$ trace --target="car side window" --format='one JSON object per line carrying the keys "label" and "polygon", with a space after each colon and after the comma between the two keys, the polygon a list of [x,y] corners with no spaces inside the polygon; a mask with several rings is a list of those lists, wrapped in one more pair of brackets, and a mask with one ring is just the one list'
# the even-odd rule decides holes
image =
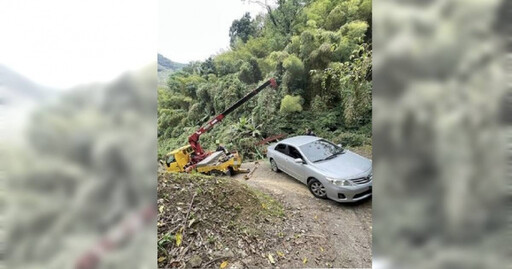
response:
{"label": "car side window", "polygon": [[286,145],[284,144],[278,144],[275,148],[275,150],[284,154],[286,154]]}
{"label": "car side window", "polygon": [[299,158],[304,160],[304,159],[300,153],[295,147],[289,146],[288,148],[289,150],[288,155],[293,158],[295,159]]}

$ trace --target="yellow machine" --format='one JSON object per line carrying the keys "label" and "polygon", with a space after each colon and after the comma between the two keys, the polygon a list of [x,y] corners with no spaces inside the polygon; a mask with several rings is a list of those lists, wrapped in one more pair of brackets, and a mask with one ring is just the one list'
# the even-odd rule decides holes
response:
{"label": "yellow machine", "polygon": [[277,89],[277,83],[275,79],[271,78],[254,90],[250,92],[243,97],[224,111],[212,119],[191,135],[189,137],[188,141],[190,145],[184,146],[171,152],[166,155],[166,159],[167,171],[174,172],[190,172],[195,171],[207,174],[220,174],[233,175],[235,172],[242,171],[240,168],[242,160],[237,152],[218,151],[214,152],[208,152],[203,150],[199,142],[199,137],[213,128],[213,126],[219,123],[229,114],[268,86]]}
{"label": "yellow machine", "polygon": [[166,159],[167,171],[176,172],[184,172],[187,164],[189,163],[191,159],[190,155],[194,152],[190,145],[187,145],[175,150],[174,150],[166,155]]}
{"label": "yellow machine", "polygon": [[166,155],[166,159],[167,171],[172,172],[188,172],[195,171],[206,174],[219,175],[223,174],[231,176],[235,173],[241,171],[240,167],[242,163],[242,159],[237,152],[226,153],[221,151],[215,152],[211,154],[197,164],[191,165],[192,155],[194,151],[190,145],[187,145],[175,150],[174,150]]}

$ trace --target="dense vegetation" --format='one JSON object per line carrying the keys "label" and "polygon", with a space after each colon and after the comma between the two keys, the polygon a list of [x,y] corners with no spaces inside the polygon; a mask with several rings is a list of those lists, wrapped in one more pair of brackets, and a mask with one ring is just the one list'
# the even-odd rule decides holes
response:
{"label": "dense vegetation", "polygon": [[256,1],[267,8],[267,13],[253,18],[248,14],[234,21],[228,32],[231,40],[231,49],[201,62],[193,62],[169,76],[166,85],[158,87],[158,126],[159,156],[187,143],[187,137],[210,118],[219,113],[270,77],[275,77],[279,84],[277,91],[268,88],[227,117],[222,124],[200,138],[204,148],[212,148],[215,141],[219,139],[230,148],[240,150],[245,158],[257,158],[262,156],[261,148],[256,148],[255,143],[269,136],[284,133],[290,135],[302,134],[306,128],[310,128],[318,135],[351,146],[371,144],[371,0],[278,0],[275,6]]}

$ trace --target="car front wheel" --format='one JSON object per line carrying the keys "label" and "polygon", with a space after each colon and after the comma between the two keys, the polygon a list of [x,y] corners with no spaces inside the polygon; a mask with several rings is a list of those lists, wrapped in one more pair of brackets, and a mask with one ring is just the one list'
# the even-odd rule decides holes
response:
{"label": "car front wheel", "polygon": [[280,170],[277,165],[277,164],[274,159],[270,159],[271,169],[273,171],[277,173],[278,172],[280,172]]}
{"label": "car front wheel", "polygon": [[324,199],[327,197],[326,194],[326,190],[324,186],[321,182],[316,179],[311,179],[308,184],[309,189],[312,194],[316,197],[319,198]]}

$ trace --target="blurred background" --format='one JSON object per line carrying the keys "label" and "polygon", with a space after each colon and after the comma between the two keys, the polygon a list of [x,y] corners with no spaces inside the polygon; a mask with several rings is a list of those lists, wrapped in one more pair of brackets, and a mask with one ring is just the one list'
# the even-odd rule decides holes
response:
{"label": "blurred background", "polygon": [[[0,248],[2,252],[1,268],[156,268],[156,226],[153,221],[156,186],[156,83],[157,1],[44,1],[26,0],[0,2],[0,124],[1,216]],[[380,0],[373,3],[373,150],[375,182],[374,200],[373,253],[375,268],[501,268],[510,263],[509,237],[506,233],[510,204],[510,178],[506,165],[510,155],[510,95],[506,87],[506,37],[510,36],[510,1],[435,0],[417,1]]]}
{"label": "blurred background", "polygon": [[375,189],[373,200],[373,263],[375,268],[498,268],[510,266],[510,233],[506,234],[507,223],[510,219],[510,174],[506,174],[506,158],[510,158],[510,108],[506,108],[506,75],[505,38],[510,36],[510,1],[458,1],[402,1],[380,0],[373,3],[374,68],[373,73],[373,130]]}
{"label": "blurred background", "polygon": [[2,201],[1,236],[2,268],[156,268],[156,224],[154,220],[156,199],[156,81],[157,1],[51,1],[1,1],[0,6],[0,96]]}

